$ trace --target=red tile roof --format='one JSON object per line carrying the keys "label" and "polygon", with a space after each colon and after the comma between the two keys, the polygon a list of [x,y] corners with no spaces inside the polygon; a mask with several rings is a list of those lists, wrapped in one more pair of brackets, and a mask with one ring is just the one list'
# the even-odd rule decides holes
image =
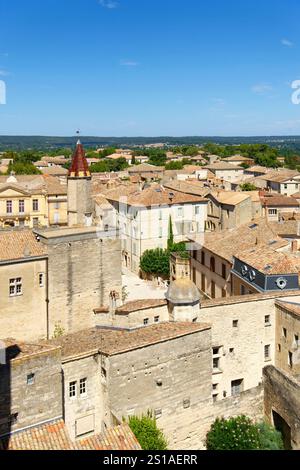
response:
{"label": "red tile roof", "polygon": [[119,450],[142,450],[136,438],[127,424],[123,424],[113,428],[108,429],[105,433],[89,437],[73,442],[70,438],[67,429],[63,420],[58,420],[51,423],[40,425],[14,434],[8,438],[4,438],[0,439],[0,450]]}
{"label": "red tile roof", "polygon": [[72,159],[72,163],[70,168],[69,171],[69,176],[72,177],[89,177],[91,176],[87,160],[86,161],[85,152],[83,146],[79,140],[77,143],[75,152]]}

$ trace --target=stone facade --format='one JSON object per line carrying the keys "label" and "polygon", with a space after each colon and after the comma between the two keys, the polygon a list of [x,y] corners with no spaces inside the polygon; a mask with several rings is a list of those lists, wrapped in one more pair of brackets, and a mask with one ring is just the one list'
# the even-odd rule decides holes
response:
{"label": "stone facade", "polygon": [[63,413],[62,390],[61,357],[60,348],[35,345],[21,345],[11,342],[7,347],[7,360],[6,365],[0,365],[0,435],[4,435],[11,432],[41,423],[62,417]]}
{"label": "stone facade", "polygon": [[[0,263],[0,291],[1,307],[0,324],[1,338],[12,337],[24,340],[38,340],[47,336],[47,256],[35,258],[29,257],[19,261],[11,262],[4,262]],[[10,295],[10,282],[14,279],[20,279],[21,287],[22,291],[20,295]],[[40,275],[44,276],[41,284],[40,282]]]}
{"label": "stone facade", "polygon": [[68,178],[68,224],[70,227],[75,226],[88,226],[92,225],[92,219],[94,208],[93,201],[91,195],[91,177],[84,178]]}
{"label": "stone facade", "polygon": [[63,328],[64,332],[70,332],[95,325],[94,309],[103,305],[109,305],[110,291],[116,291],[120,296],[121,292],[121,277],[120,262],[121,254],[119,238],[113,239],[91,227],[90,229],[62,229],[56,232],[51,231],[39,232],[40,241],[47,246],[48,255],[49,301],[49,336],[51,337],[57,325]]}
{"label": "stone facade", "polygon": [[265,415],[269,422],[275,425],[283,433],[286,449],[300,449],[300,417],[299,413],[300,405],[300,385],[299,381],[275,367],[266,367],[264,370],[264,409]]}

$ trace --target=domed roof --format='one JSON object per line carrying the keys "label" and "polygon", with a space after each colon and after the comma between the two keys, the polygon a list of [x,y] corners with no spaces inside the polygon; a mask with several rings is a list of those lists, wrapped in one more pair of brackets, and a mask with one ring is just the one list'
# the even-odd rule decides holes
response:
{"label": "domed roof", "polygon": [[190,304],[194,303],[199,302],[201,297],[200,292],[194,283],[190,279],[186,278],[182,278],[176,280],[171,283],[166,294],[166,299],[170,302],[174,304]]}

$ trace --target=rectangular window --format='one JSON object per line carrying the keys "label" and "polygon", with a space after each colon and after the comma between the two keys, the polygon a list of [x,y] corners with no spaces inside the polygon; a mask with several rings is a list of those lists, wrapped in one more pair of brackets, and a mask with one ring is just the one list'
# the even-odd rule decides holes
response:
{"label": "rectangular window", "polygon": [[183,217],[183,207],[178,207],[177,212],[178,217]]}
{"label": "rectangular window", "polygon": [[279,342],[277,345],[277,349],[280,354],[281,351],[281,345]]}
{"label": "rectangular window", "polygon": [[287,336],[287,332],[286,328],[282,328],[282,335],[286,340]]}
{"label": "rectangular window", "polygon": [[42,287],[44,286],[44,275],[45,274],[41,273],[39,275],[39,286]]}
{"label": "rectangular window", "polygon": [[73,381],[69,383],[69,396],[70,398],[74,398],[76,397],[77,387],[77,382],[75,381]]}
{"label": "rectangular window", "polygon": [[298,335],[294,335],[294,340],[296,348],[297,347],[299,346],[299,336]]}
{"label": "rectangular window", "polygon": [[36,227],[38,226],[39,222],[39,218],[38,217],[34,217],[33,220],[33,226]]}
{"label": "rectangular window", "polygon": [[27,385],[33,385],[35,381],[35,374],[33,373],[29,374],[27,376]]}
{"label": "rectangular window", "polygon": [[33,199],[33,211],[39,211],[39,203],[38,199]]}
{"label": "rectangular window", "polygon": [[15,279],[10,279],[9,284],[9,295],[12,296],[17,296],[22,295],[22,278],[13,278]]}
{"label": "rectangular window", "polygon": [[219,355],[220,351],[220,347],[217,347],[213,348],[213,355],[216,356],[214,355]]}
{"label": "rectangular window", "polygon": [[161,221],[163,217],[163,215],[162,210],[159,210],[159,220]]}
{"label": "rectangular window", "polygon": [[23,200],[19,200],[19,213],[22,214],[25,212],[25,201]]}
{"label": "rectangular window", "polygon": [[237,328],[238,326],[238,320],[233,320],[232,324],[233,328]]}
{"label": "rectangular window", "polygon": [[200,213],[200,207],[199,206],[195,206],[195,215],[199,215]]}
{"label": "rectangular window", "polygon": [[292,369],[293,365],[293,354],[290,350],[288,353],[288,363],[289,367],[291,367]]}
{"label": "rectangular window", "polygon": [[7,214],[11,214],[12,212],[12,202],[13,201],[10,200],[6,201],[6,210]]}
{"label": "rectangular window", "polygon": [[61,203],[57,202],[55,204],[55,209],[59,209],[60,208],[60,204]]}
{"label": "rectangular window", "polygon": [[82,378],[81,380],[80,378],[79,391],[80,395],[82,396],[87,394],[87,378]]}
{"label": "rectangular window", "polygon": [[159,322],[160,318],[159,316],[155,316],[154,318],[154,322],[157,323]]}
{"label": "rectangular window", "polygon": [[201,253],[201,264],[205,266],[205,253],[203,250]]}
{"label": "rectangular window", "polygon": [[223,279],[226,279],[226,265],[224,264],[222,264],[222,275]]}
{"label": "rectangular window", "polygon": [[213,369],[219,369],[220,363],[220,358],[216,357],[217,358],[213,358]]}
{"label": "rectangular window", "polygon": [[269,215],[277,215],[277,209],[269,209],[268,211]]}
{"label": "rectangular window", "polygon": [[161,227],[159,227],[159,238],[162,238],[163,236],[163,228]]}
{"label": "rectangular window", "polygon": [[213,394],[213,403],[217,402],[218,400],[218,394]]}
{"label": "rectangular window", "polygon": [[265,360],[269,360],[270,358],[270,345],[265,345],[264,348],[264,356]]}
{"label": "rectangular window", "polygon": [[145,326],[149,324],[149,318],[145,318],[143,322]]}
{"label": "rectangular window", "polygon": [[211,298],[214,299],[215,299],[215,282],[213,281],[211,281]]}
{"label": "rectangular window", "polygon": [[266,315],[265,318],[265,324],[266,326],[270,325],[270,315]]}
{"label": "rectangular window", "polygon": [[238,379],[240,380],[235,380],[231,382],[231,395],[234,396],[239,395],[243,390],[243,379]]}

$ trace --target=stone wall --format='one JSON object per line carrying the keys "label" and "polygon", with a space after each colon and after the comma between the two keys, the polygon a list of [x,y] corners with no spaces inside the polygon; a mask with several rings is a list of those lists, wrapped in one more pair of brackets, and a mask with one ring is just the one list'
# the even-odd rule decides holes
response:
{"label": "stone wall", "polygon": [[[200,403],[186,410],[178,410],[176,414],[167,416],[163,421],[158,420],[158,425],[164,429],[168,438],[169,449],[174,450],[201,450],[205,449],[206,435],[216,418],[221,417],[227,418],[244,414],[257,421],[263,420],[263,390],[261,386],[242,393],[238,396],[234,397],[230,397],[218,402],[214,403],[209,399],[205,402]],[[169,429],[174,433],[169,435]]]}
{"label": "stone wall", "polygon": [[[25,260],[0,266],[0,296],[1,300],[0,329],[1,338],[13,338],[27,341],[38,340],[47,336],[47,307],[46,300],[47,296],[46,285],[46,279],[47,263],[46,259],[29,260]],[[10,297],[9,287],[10,279],[22,278],[22,295]],[[44,279],[43,286],[39,286],[39,274],[44,274]]]}
{"label": "stone wall", "polygon": [[270,423],[274,423],[274,417],[273,412],[277,413],[286,423],[290,428],[291,436],[291,440],[290,444],[293,449],[300,449],[300,417],[299,413],[300,407],[300,383],[296,379],[273,366],[269,366],[264,369],[264,408],[266,417]]}
{"label": "stone wall", "polygon": [[185,448],[186,443],[189,439],[191,420],[194,420],[195,410],[203,410],[211,400],[211,337],[210,328],[190,335],[168,341],[114,356],[108,358],[109,365],[107,370],[109,403],[110,410],[119,418],[146,413],[150,408],[154,411],[158,420],[158,424],[166,433],[170,448]]}
{"label": "stone wall", "polygon": [[48,245],[49,263],[49,310],[50,338],[57,324],[61,325],[66,333],[94,326],[95,320],[94,309],[103,305],[109,305],[109,293],[114,290],[121,294],[121,272],[120,265],[121,261],[120,244],[119,239],[101,239],[99,233],[99,237],[75,239],[64,237]]}
{"label": "stone wall", "polygon": [[[85,431],[98,434],[103,431],[104,409],[104,393],[102,380],[100,355],[86,357],[82,359],[63,363],[64,391],[65,422],[71,439],[78,437],[82,431],[82,427],[81,423],[86,422]],[[76,397],[70,397],[70,382],[76,382]],[[80,379],[86,379],[86,393],[80,393]]]}
{"label": "stone wall", "polygon": [[[248,296],[221,300],[203,302],[198,317],[198,321],[212,324],[212,348],[220,348],[214,356],[219,358],[219,367],[213,370],[212,382],[217,386],[217,400],[222,399],[231,395],[231,382],[243,379],[242,390],[247,390],[258,386],[262,381],[262,370],[266,365],[275,363],[275,318],[274,297],[265,298],[261,296]],[[265,358],[265,348],[269,344],[269,357]],[[265,316],[269,316],[269,320],[266,324]]]}
{"label": "stone wall", "polygon": [[[15,353],[16,358],[11,360],[8,364],[0,366],[0,435],[50,420],[63,417],[62,400],[61,352],[59,348],[40,354],[17,358],[19,354],[17,346]],[[33,384],[27,383],[29,374],[34,374]],[[9,422],[11,418],[11,426]]]}

